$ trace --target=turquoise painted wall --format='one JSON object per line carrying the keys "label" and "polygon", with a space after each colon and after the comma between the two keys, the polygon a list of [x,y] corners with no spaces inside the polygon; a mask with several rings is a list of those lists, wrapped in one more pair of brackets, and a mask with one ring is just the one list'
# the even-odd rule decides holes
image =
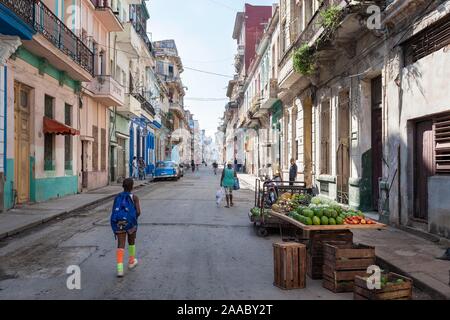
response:
{"label": "turquoise painted wall", "polygon": [[14,159],[7,159],[6,162],[6,175],[5,179],[6,179],[4,187],[4,208],[7,209],[11,209],[13,206],[13,194],[14,172]]}
{"label": "turquoise painted wall", "polygon": [[50,199],[58,198],[70,195],[77,194],[78,190],[78,176],[66,176],[64,177],[56,177],[39,179],[35,179],[33,183],[34,189],[30,190],[34,198],[31,198],[31,201],[36,202],[41,202],[46,201]]}

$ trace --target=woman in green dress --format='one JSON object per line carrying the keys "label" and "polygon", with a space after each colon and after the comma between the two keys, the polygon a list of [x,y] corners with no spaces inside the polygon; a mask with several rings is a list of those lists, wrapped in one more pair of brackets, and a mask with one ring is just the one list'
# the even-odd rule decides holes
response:
{"label": "woman in green dress", "polygon": [[225,189],[226,198],[226,202],[227,202],[226,208],[229,208],[234,206],[232,193],[234,186],[235,182],[235,178],[237,178],[237,176],[236,172],[233,168],[232,164],[228,163],[226,168],[222,171],[221,181],[220,185]]}

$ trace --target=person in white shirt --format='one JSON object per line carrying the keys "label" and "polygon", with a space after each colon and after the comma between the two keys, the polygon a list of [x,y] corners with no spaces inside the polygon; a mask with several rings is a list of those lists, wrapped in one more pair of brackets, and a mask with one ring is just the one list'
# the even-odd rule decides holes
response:
{"label": "person in white shirt", "polygon": [[134,157],[132,163],[132,178],[137,180],[138,178],[139,180],[139,169],[138,164],[137,157]]}

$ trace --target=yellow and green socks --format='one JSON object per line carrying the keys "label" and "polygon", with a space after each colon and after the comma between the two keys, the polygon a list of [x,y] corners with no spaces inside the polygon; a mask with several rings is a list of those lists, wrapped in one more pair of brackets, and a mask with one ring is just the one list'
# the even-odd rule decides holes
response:
{"label": "yellow and green socks", "polygon": [[130,245],[128,246],[129,260],[129,264],[133,264],[135,260],[136,254],[136,246],[134,245]]}

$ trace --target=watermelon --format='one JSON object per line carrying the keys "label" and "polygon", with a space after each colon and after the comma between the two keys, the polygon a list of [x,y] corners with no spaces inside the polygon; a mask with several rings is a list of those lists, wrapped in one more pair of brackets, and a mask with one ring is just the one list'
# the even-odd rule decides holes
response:
{"label": "watermelon", "polygon": [[329,221],[329,225],[336,225],[337,224],[335,219],[334,218],[330,218]]}
{"label": "watermelon", "polygon": [[321,219],[317,217],[315,217],[311,219],[313,220],[312,221],[314,225],[321,225]]}
{"label": "watermelon", "polygon": [[321,225],[328,225],[329,223],[329,218],[325,216],[324,215],[321,219]]}

